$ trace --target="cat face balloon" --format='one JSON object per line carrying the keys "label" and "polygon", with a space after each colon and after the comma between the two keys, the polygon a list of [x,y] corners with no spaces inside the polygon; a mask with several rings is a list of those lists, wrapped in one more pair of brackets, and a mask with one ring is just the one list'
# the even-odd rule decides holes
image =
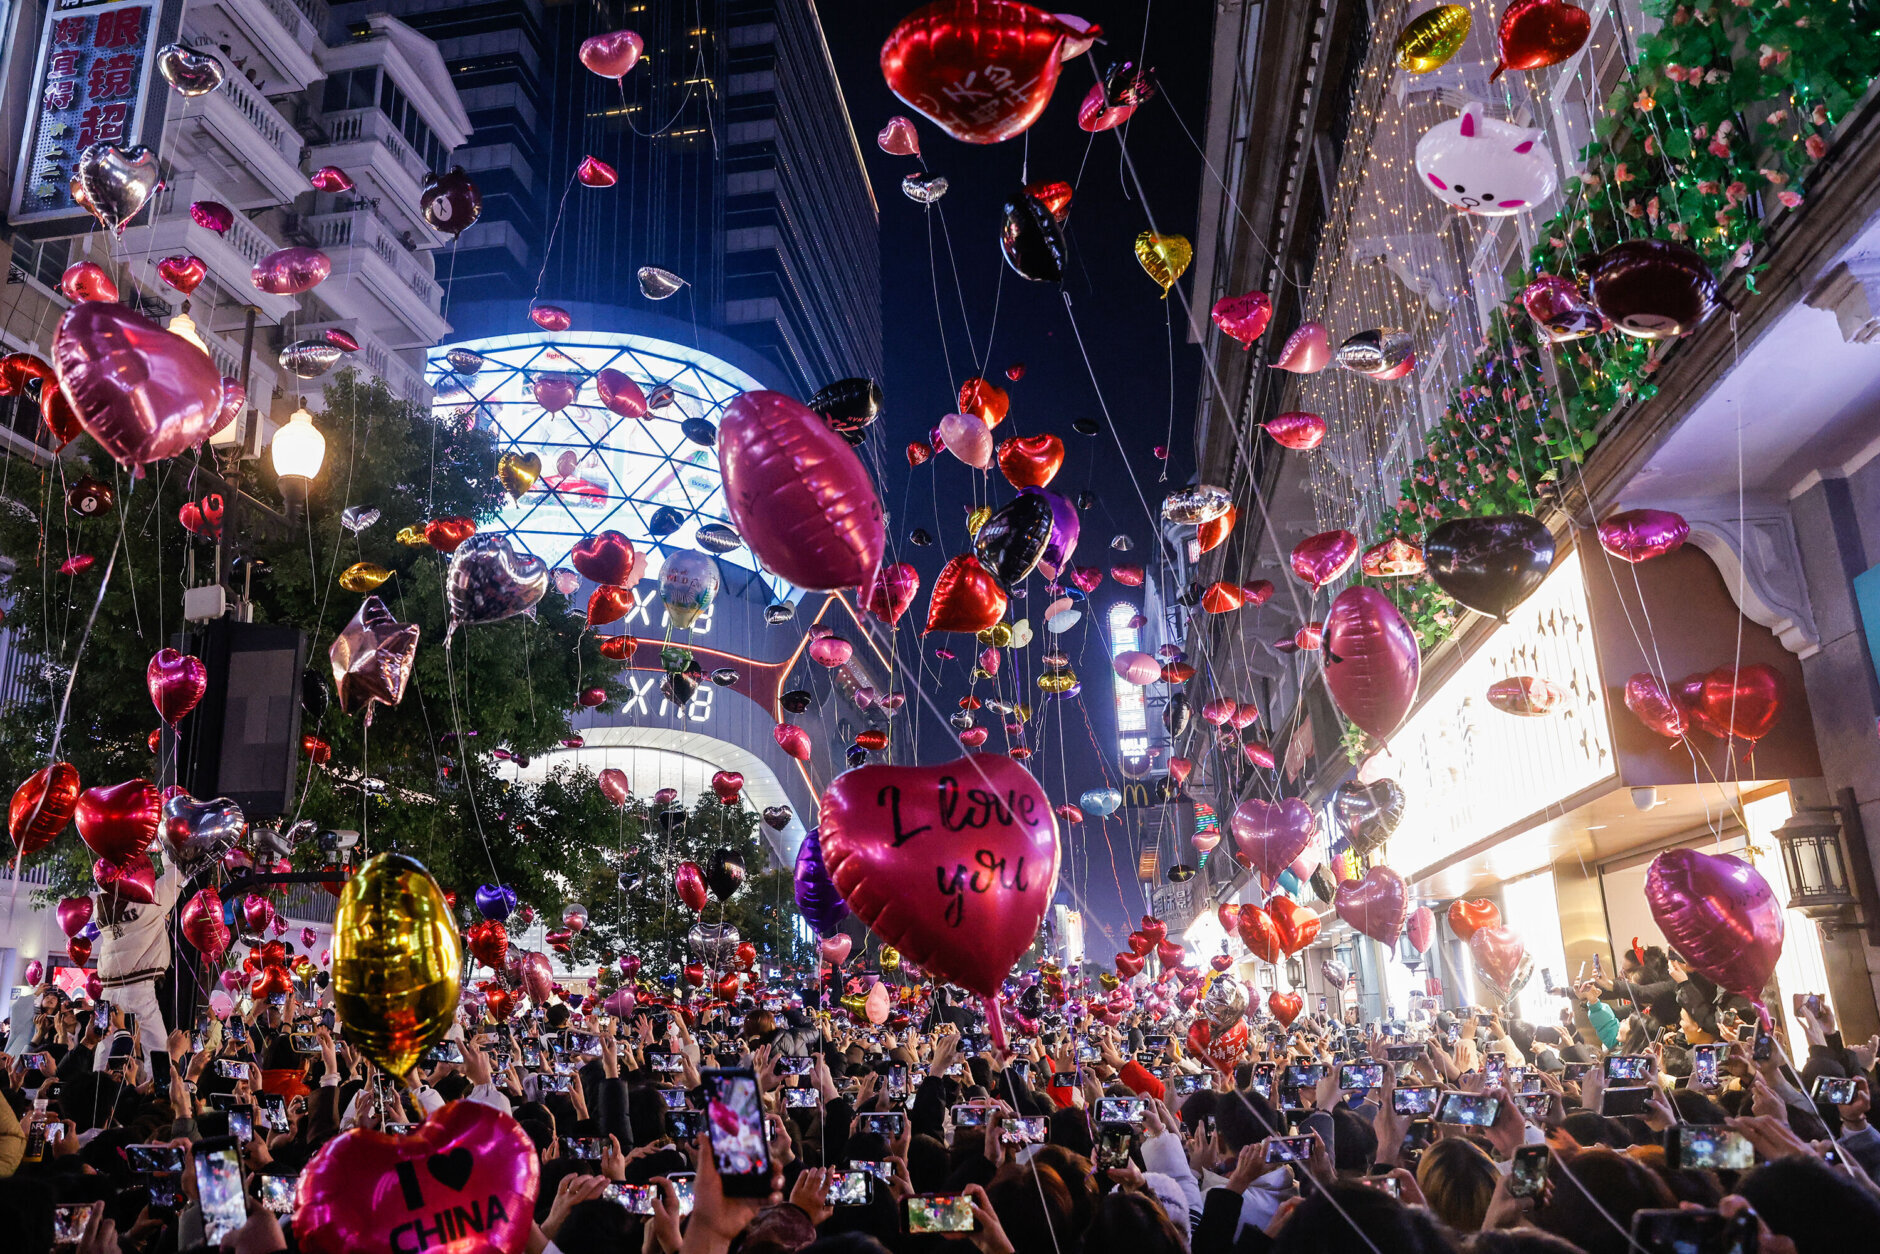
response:
{"label": "cat face balloon", "polygon": [[1415,165],[1429,190],[1461,212],[1487,216],[1506,216],[1531,210],[1554,191],[1557,177],[1552,154],[1541,141],[1543,133],[1484,116],[1481,104],[1471,102],[1457,118],[1433,126],[1420,140],[1415,151]]}

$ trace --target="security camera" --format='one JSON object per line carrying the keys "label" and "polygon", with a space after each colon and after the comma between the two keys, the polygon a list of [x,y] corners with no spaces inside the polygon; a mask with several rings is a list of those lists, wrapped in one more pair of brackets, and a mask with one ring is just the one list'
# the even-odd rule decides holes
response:
{"label": "security camera", "polygon": [[1630,788],[1631,799],[1635,808],[1640,811],[1648,811],[1661,804],[1661,800],[1655,787],[1647,786]]}

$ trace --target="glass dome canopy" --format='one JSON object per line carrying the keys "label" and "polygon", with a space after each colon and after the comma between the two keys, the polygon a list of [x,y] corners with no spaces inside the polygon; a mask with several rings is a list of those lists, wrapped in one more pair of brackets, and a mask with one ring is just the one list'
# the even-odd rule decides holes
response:
{"label": "glass dome canopy", "polygon": [[[725,406],[738,394],[765,386],[746,372],[705,351],[668,340],[620,332],[527,333],[462,340],[431,349],[426,374],[435,391],[434,420],[494,430],[498,453],[536,454],[542,462],[538,483],[499,512],[499,524],[525,548],[551,565],[563,564],[573,544],[584,536],[610,529],[623,533],[640,548],[694,549],[699,528],[714,523],[730,526],[715,449],[688,440],[680,424],[697,417],[717,426]],[[602,405],[593,377],[604,368],[620,371],[638,384],[653,404],[644,420],[623,417]],[[536,397],[538,381],[573,385],[574,401],[551,413]],[[759,570],[749,549],[740,545],[718,559],[745,569]],[[657,538],[650,527],[657,512],[675,510],[681,524]],[[764,581],[780,596],[790,588],[767,573]],[[482,362],[468,374],[453,364],[469,365]]]}

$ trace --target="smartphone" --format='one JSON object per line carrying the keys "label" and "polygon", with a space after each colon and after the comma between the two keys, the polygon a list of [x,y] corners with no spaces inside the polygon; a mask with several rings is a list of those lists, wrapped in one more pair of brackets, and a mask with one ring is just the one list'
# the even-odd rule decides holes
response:
{"label": "smartphone", "polygon": [[1094,1151],[1095,1165],[1100,1169],[1129,1166],[1131,1161],[1131,1151],[1135,1144],[1135,1131],[1126,1125],[1109,1125],[1101,1128]]}
{"label": "smartphone", "polygon": [[295,1198],[299,1179],[297,1175],[264,1175],[260,1177],[261,1201],[270,1212],[279,1217],[284,1217],[294,1214]]}
{"label": "smartphone", "polygon": [[1046,1133],[1046,1118],[1042,1116],[1012,1116],[1001,1121],[1001,1143],[1014,1145],[1043,1144]]}
{"label": "smartphone", "polygon": [[620,1203],[630,1214],[651,1215],[655,1213],[654,1204],[657,1193],[657,1186],[628,1184],[619,1182],[610,1182],[603,1190],[602,1197]]}
{"label": "smartphone", "polygon": [[261,1092],[255,1096],[263,1121],[270,1131],[286,1131],[289,1125],[284,1094]]}
{"label": "smartphone", "polygon": [[1541,1092],[1516,1094],[1514,1099],[1516,1106],[1527,1120],[1538,1123],[1544,1120],[1551,1110],[1552,1102],[1552,1094]]}
{"label": "smartphone", "polygon": [[146,1174],[169,1173],[180,1173],[184,1166],[184,1150],[178,1146],[166,1144],[133,1144],[125,1147],[127,1160],[132,1170]]}
{"label": "smartphone", "polygon": [[1740,1133],[1715,1125],[1685,1123],[1669,1127],[1663,1134],[1667,1161],[1677,1167],[1704,1170],[1743,1171],[1755,1166],[1755,1152],[1751,1143]]}
{"label": "smartphone", "polygon": [[1719,1086],[1719,1069],[1729,1047],[1725,1044],[1697,1044],[1692,1047],[1692,1067],[1690,1083],[1693,1088],[1713,1089]]}
{"label": "smartphone", "polygon": [[270,995],[268,999],[268,1003],[271,1007],[278,1008],[285,1006],[287,993],[277,992]]}
{"label": "smartphone", "polygon": [[77,1246],[83,1241],[90,1216],[90,1205],[86,1203],[57,1204],[53,1208],[53,1246]]}
{"label": "smartphone", "polygon": [[1209,1090],[1211,1082],[1207,1075],[1182,1073],[1173,1078],[1175,1096],[1186,1096]]}
{"label": "smartphone", "polygon": [[1610,1055],[1605,1060],[1605,1077],[1608,1083],[1638,1083],[1647,1081],[1653,1076],[1653,1060],[1647,1055]]}
{"label": "smartphone", "polygon": [[902,1134],[906,1117],[903,1112],[870,1112],[856,1116],[857,1132],[879,1134],[891,1141],[898,1139]]}
{"label": "smartphone", "polygon": [[907,1088],[908,1078],[907,1068],[905,1064],[896,1063],[889,1065],[884,1081],[884,1087],[890,1091],[903,1091]]}
{"label": "smartphone", "polygon": [[1313,1138],[1309,1136],[1289,1136],[1269,1139],[1266,1145],[1265,1161],[1269,1163],[1302,1163],[1308,1161],[1313,1147]]}
{"label": "smartphone", "polygon": [[1145,1034],[1145,1047],[1153,1051],[1166,1052],[1170,1046],[1171,1038],[1166,1034]]}
{"label": "smartphone", "polygon": [[208,1139],[197,1142],[193,1148],[198,1201],[202,1213],[205,1241],[213,1247],[244,1224],[247,1218],[246,1197],[238,1142],[233,1136]]}
{"label": "smartphone", "polygon": [[979,1231],[969,1196],[945,1194],[941,1195],[914,1195],[902,1200],[902,1230],[909,1234],[932,1234],[973,1233]]}
{"label": "smartphone", "polygon": [[703,1128],[703,1111],[688,1110],[671,1110],[666,1113],[666,1125],[669,1135],[677,1142],[690,1143]]}
{"label": "smartphone", "polygon": [[1435,1137],[1435,1122],[1433,1118],[1419,1118],[1412,1119],[1404,1143],[1404,1150],[1411,1154],[1419,1154],[1433,1144]]}
{"label": "smartphone", "polygon": [[819,1103],[819,1093],[814,1089],[803,1087],[789,1087],[782,1090],[785,1109],[815,1109]]}
{"label": "smartphone", "polygon": [[1770,1060],[1774,1053],[1774,1041],[1772,1035],[1759,1027],[1755,1036],[1752,1051],[1752,1060],[1758,1062],[1765,1062]]}
{"label": "smartphone", "polygon": [[1514,1150],[1509,1181],[1509,1195],[1519,1198],[1539,1197],[1548,1183],[1549,1147],[1543,1144],[1535,1145],[1521,1145]]}
{"label": "smartphone", "polygon": [[1143,1097],[1125,1098],[1098,1098],[1096,1114],[1096,1122],[1100,1125],[1116,1124],[1138,1126],[1145,1122],[1147,1101]]}
{"label": "smartphone", "polygon": [[460,1042],[447,1039],[438,1042],[422,1051],[419,1061],[431,1065],[453,1063],[460,1064],[465,1061]]}
{"label": "smartphone", "polygon": [[687,1092],[682,1089],[660,1089],[662,1099],[666,1110],[684,1110],[688,1108],[689,1101]]}
{"label": "smartphone", "polygon": [[1650,1254],[1754,1254],[1758,1247],[1757,1219],[1752,1212],[1730,1219],[1714,1209],[1638,1210],[1632,1216],[1631,1237],[1634,1245]]}
{"label": "smartphone", "polygon": [[563,1136],[562,1141],[563,1153],[571,1158],[599,1161],[602,1156],[602,1143],[598,1137],[571,1137]]}
{"label": "smartphone", "polygon": [[702,1078],[708,1096],[709,1140],[726,1196],[763,1197],[770,1191],[771,1163],[759,1087],[754,1072],[748,1069],[719,1069],[707,1071]]}
{"label": "smartphone", "polygon": [[873,1175],[884,1184],[892,1184],[894,1176],[892,1161],[884,1160],[850,1160],[849,1169],[865,1171]]}
{"label": "smartphone", "polygon": [[951,1117],[953,1125],[956,1129],[983,1127],[988,1120],[990,1108],[985,1106],[970,1104],[960,1104],[951,1107]]}
{"label": "smartphone", "polygon": [[1384,1175],[1362,1177],[1361,1182],[1369,1186],[1380,1190],[1395,1198],[1401,1200],[1401,1182],[1393,1176]]}
{"label": "smartphone", "polygon": [[1563,1066],[1563,1080],[1567,1082],[1578,1083],[1582,1081],[1585,1076],[1591,1072],[1595,1064],[1579,1062],[1565,1062]]}
{"label": "smartphone", "polygon": [[1504,1083],[1506,1075],[1506,1056],[1498,1053],[1487,1053],[1484,1058],[1484,1087],[1490,1089],[1498,1087]]}
{"label": "smartphone", "polygon": [[336,1014],[333,1008],[329,1007],[323,1009],[320,1014],[320,1023],[331,1032],[336,1029]]}
{"label": "smartphone", "polygon": [[1101,1058],[1101,1052],[1098,1046],[1087,1041],[1078,1043],[1074,1057],[1079,1064],[1093,1064],[1099,1062]]}
{"label": "smartphone", "polygon": [[1058,1088],[1069,1087],[1076,1087],[1079,1083],[1079,1074],[1075,1072],[1054,1072],[1050,1075],[1050,1086]]}
{"label": "smartphone", "polygon": [[1425,1117],[1433,1115],[1441,1101],[1442,1091],[1438,1086],[1429,1085],[1397,1086],[1392,1093],[1392,1108],[1394,1114],[1416,1117]]}
{"label": "smartphone", "polygon": [[1452,1023],[1445,1033],[1446,1048],[1452,1050],[1456,1047],[1460,1039],[1461,1030],[1460,1025]]}
{"label": "smartphone", "polygon": [[1848,1104],[1855,1098],[1857,1085],[1855,1078],[1820,1075],[1816,1079],[1813,1089],[1812,1096],[1817,1103],[1836,1106]]}
{"label": "smartphone", "polygon": [[872,1200],[875,1177],[872,1173],[864,1170],[835,1170],[830,1172],[827,1185],[826,1200],[828,1205],[837,1207],[866,1205]]}
{"label": "smartphone", "polygon": [[229,1135],[244,1145],[253,1139],[254,1133],[252,1106],[229,1109],[227,1112]]}
{"label": "smartphone", "polygon": [[249,1064],[241,1060],[228,1058],[217,1058],[214,1064],[217,1077],[235,1080],[241,1080],[250,1078]]}
{"label": "smartphone", "polygon": [[1387,1060],[1394,1063],[1419,1061],[1424,1055],[1425,1047],[1421,1045],[1388,1045],[1385,1049]]}
{"label": "smartphone", "polygon": [[572,1085],[572,1078],[562,1074],[542,1074],[539,1078],[539,1086],[542,1092],[563,1093],[571,1092]]}
{"label": "smartphone", "polygon": [[655,1053],[649,1055],[652,1069],[659,1072],[674,1073],[682,1071],[684,1067],[684,1061],[681,1055],[673,1053]]}
{"label": "smartphone", "polygon": [[695,1173],[684,1172],[682,1173],[670,1173],[667,1178],[674,1188],[681,1217],[688,1215],[693,1211],[695,1199]]}
{"label": "smartphone", "polygon": [[155,1091],[160,1094],[167,1093],[171,1080],[171,1059],[167,1049],[158,1051],[150,1057],[152,1076]]}
{"label": "smartphone", "polygon": [[1030,1076],[1030,1063],[1022,1060],[1015,1060],[1008,1064],[1007,1070],[1011,1071],[1019,1083],[1028,1085]]}
{"label": "smartphone", "polygon": [[1291,1064],[1286,1067],[1284,1086],[1301,1091],[1315,1088],[1326,1072],[1326,1064]]}
{"label": "smartphone", "polygon": [[1599,1114],[1608,1116],[1642,1115],[1648,1108],[1653,1089],[1650,1085],[1614,1087],[1603,1089]]}
{"label": "smartphone", "polygon": [[1339,1074],[1339,1088],[1347,1092],[1366,1091],[1382,1087],[1383,1064],[1372,1062],[1348,1064],[1341,1066]]}
{"label": "smartphone", "polygon": [[1250,1081],[1250,1087],[1262,1096],[1271,1099],[1273,1086],[1274,1064],[1270,1063],[1259,1063],[1254,1066]]}
{"label": "smartphone", "polygon": [[1499,1111],[1499,1098],[1486,1094],[1451,1091],[1444,1094],[1435,1119],[1440,1124],[1473,1127],[1487,1127],[1494,1123]]}
{"label": "smartphone", "polygon": [[108,1031],[110,1027],[111,1003],[101,998],[95,1003],[93,1017],[93,1029],[101,1033]]}

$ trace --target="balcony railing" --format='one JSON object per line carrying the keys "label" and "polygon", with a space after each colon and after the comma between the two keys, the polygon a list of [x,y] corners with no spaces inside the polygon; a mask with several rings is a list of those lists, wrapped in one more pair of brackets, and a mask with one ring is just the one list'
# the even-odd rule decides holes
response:
{"label": "balcony railing", "polygon": [[421,371],[409,364],[379,338],[353,320],[308,325],[300,332],[305,336],[317,338],[330,327],[336,327],[353,336],[360,344],[359,350],[346,358],[342,364],[380,378],[393,395],[427,412],[434,401],[433,391],[424,381]]}
{"label": "balcony railing", "polygon": [[388,118],[376,108],[368,107],[326,115],[324,120],[330,136],[329,143],[335,145],[365,141],[380,142],[393,156],[397,164],[416,182],[421,182],[429,169]]}
{"label": "balcony railing", "polygon": [[377,215],[368,210],[356,210],[351,212],[310,217],[308,221],[319,247],[326,250],[356,246],[367,247],[396,273],[411,293],[435,313],[441,306],[442,289],[414,256]]}
{"label": "balcony railing", "polygon": [[[216,92],[189,100],[184,106],[183,116],[207,120],[219,110],[231,110],[241,117],[260,144],[291,167],[299,168],[303,150],[303,141],[297,132],[264,96],[238,75],[229,74]],[[226,136],[238,156],[244,156],[248,144],[236,136]],[[277,176],[261,179],[264,184],[272,185]]]}
{"label": "balcony railing", "polygon": [[[219,238],[252,265],[282,247],[240,212],[233,214],[231,226]],[[187,219],[190,202],[213,194],[198,189],[194,175],[182,174],[164,186],[158,197],[151,221],[159,222],[180,216]]]}

